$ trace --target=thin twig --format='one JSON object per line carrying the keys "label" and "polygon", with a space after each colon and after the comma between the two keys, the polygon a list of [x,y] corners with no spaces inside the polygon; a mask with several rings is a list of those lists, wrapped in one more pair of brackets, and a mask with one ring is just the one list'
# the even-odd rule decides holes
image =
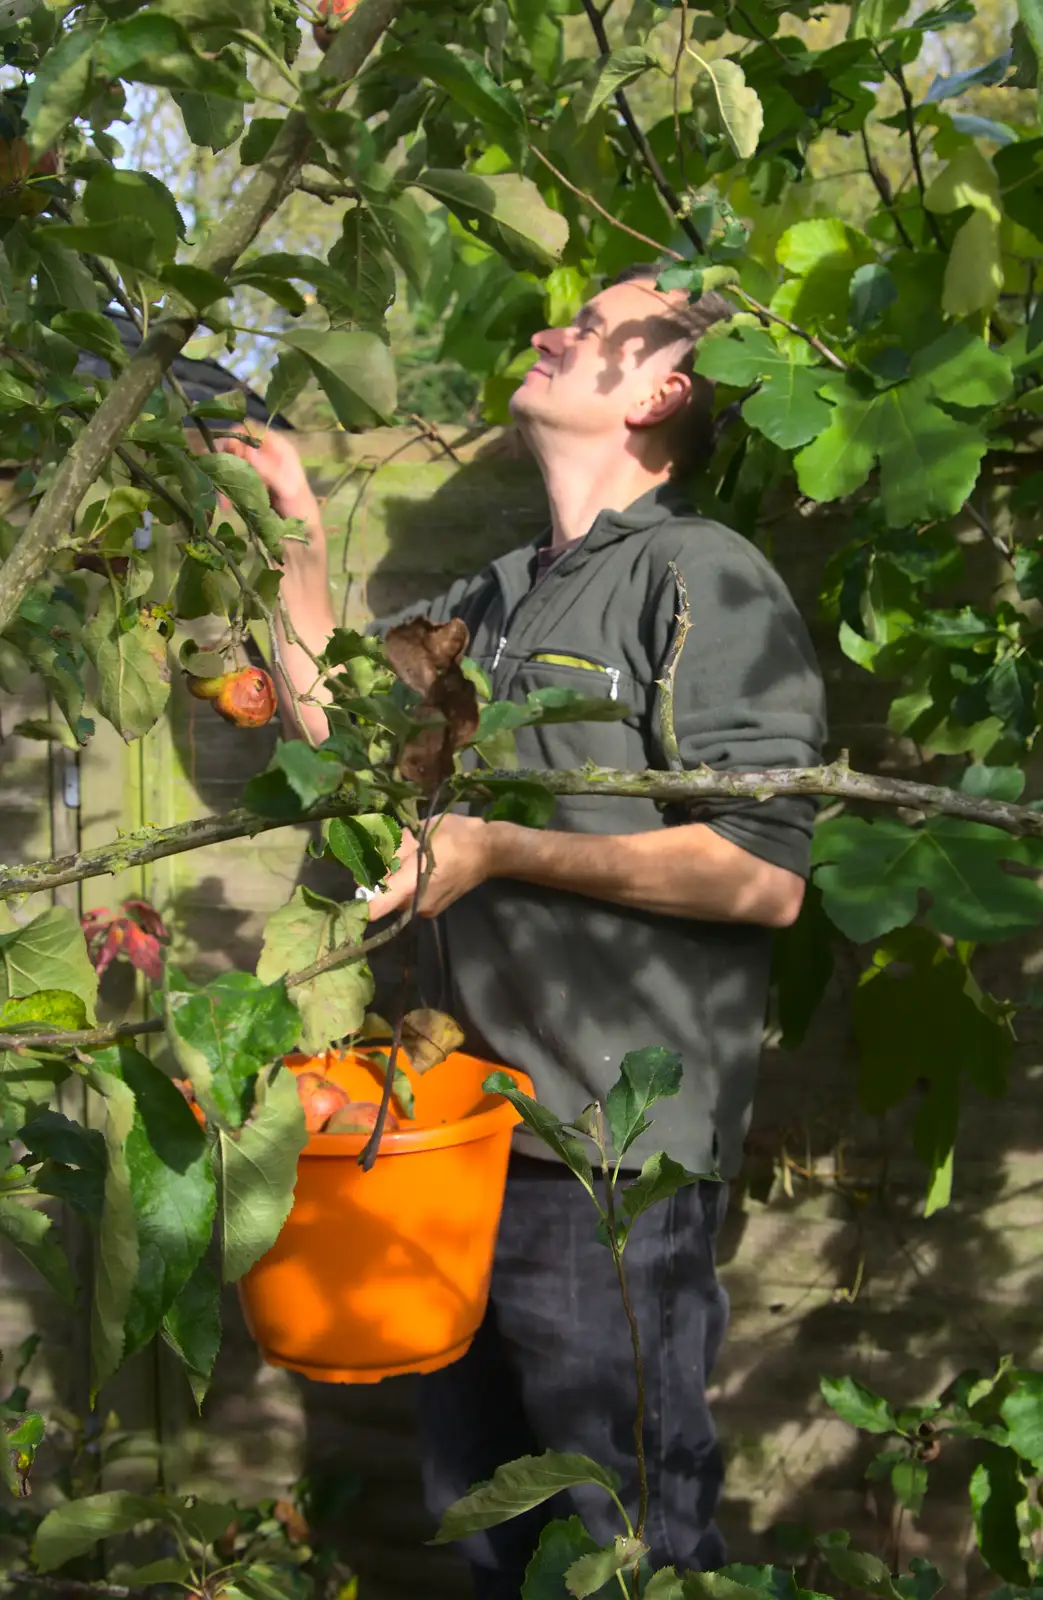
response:
{"label": "thin twig", "polygon": [[351,186],[333,182],[325,183],[316,178],[307,178],[299,177],[295,184],[295,188],[320,199],[328,205],[343,199],[352,199],[358,201],[360,197],[359,191]]}
{"label": "thin twig", "polygon": [[685,168],[685,153],[680,118],[679,100],[680,88],[680,71],[685,51],[687,24],[687,0],[680,0],[680,27],[678,45],[673,72],[673,114],[676,154],[682,182],[687,188],[687,180]]}
{"label": "thin twig", "polygon": [[[645,134],[637,122],[624,91],[618,88],[614,95],[615,103],[634,144],[660,195],[670,210],[673,219],[682,229],[700,255],[705,250],[704,241],[685,210],[681,197],[674,190],[656,157]],[[600,52],[604,57],[612,53],[602,17],[593,0],[583,0],[583,4]]]}
{"label": "thin twig", "polygon": [[[926,187],[916,130],[915,109],[910,90],[900,62],[892,69],[885,68],[898,87],[901,95],[912,164],[923,210],[935,242],[939,249],[946,253],[947,247],[936,217],[925,205]],[[877,57],[883,65],[883,54],[874,46]]]}
{"label": "thin twig", "polygon": [[347,942],[335,947],[306,968],[285,975],[284,982],[287,988],[302,986],[327,971],[365,958],[368,953],[389,943],[407,927],[412,918],[412,912],[409,908],[379,933],[359,942]]}
{"label": "thin twig", "polygon": [[643,1539],[649,1504],[649,1488],[643,1436],[645,1404],[644,1370],[638,1325],[630,1297],[628,1284],[617,1233],[613,1182],[607,1159],[603,1152],[602,1167],[608,1241],[630,1332],[634,1361],[637,1394],[634,1421],[634,1442],[639,1484],[639,1501],[637,1521],[634,1528],[634,1535],[639,1540]]}
{"label": "thin twig", "polygon": [[683,264],[687,260],[682,254],[622,222],[591,195],[576,185],[536,146],[531,145],[532,152],[548,169],[561,184],[618,230],[648,246],[663,256]]}
{"label": "thin twig", "polygon": [[659,728],[660,740],[670,770],[681,770],[683,766],[680,755],[673,711],[676,674],[681,652],[691,626],[691,612],[686,583],[675,562],[671,561],[667,564],[676,584],[679,608],[676,617],[677,628],[664,665],[663,677],[657,680],[660,696]]}
{"label": "thin twig", "polygon": [[913,242],[894,204],[894,196],[887,178],[873,157],[864,122],[860,131],[868,174],[905,247],[911,251],[914,247]]}
{"label": "thin twig", "polygon": [[1014,552],[993,529],[988,521],[974,506],[969,499],[964,502],[962,509],[970,518],[1006,561],[1013,567],[1014,563]]}
{"label": "thin twig", "polygon": [[409,413],[407,418],[420,429],[426,437],[437,443],[452,460],[456,465],[463,465],[462,460],[452,445],[446,439],[437,425],[428,421],[417,414]]}
{"label": "thin twig", "polygon": [[[377,1158],[388,1114],[407,1007],[410,970],[408,962],[403,960],[399,1002],[378,1112],[372,1132],[358,1159],[358,1163],[363,1171],[371,1170]],[[420,903],[434,865],[429,848],[429,836],[441,795],[441,785],[432,793],[423,821],[417,847],[417,878],[407,916],[407,922],[412,922],[418,914]]]}

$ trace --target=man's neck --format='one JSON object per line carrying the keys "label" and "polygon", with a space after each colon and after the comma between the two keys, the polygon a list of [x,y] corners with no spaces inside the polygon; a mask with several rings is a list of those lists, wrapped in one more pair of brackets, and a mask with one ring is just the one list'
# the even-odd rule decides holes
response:
{"label": "man's neck", "polygon": [[651,471],[633,456],[614,450],[607,459],[603,449],[585,453],[580,444],[570,440],[563,450],[561,439],[554,441],[556,448],[543,451],[534,444],[534,450],[546,485],[552,524],[552,547],[562,547],[585,536],[599,513],[605,511],[622,512],[643,495],[669,480],[669,470]]}

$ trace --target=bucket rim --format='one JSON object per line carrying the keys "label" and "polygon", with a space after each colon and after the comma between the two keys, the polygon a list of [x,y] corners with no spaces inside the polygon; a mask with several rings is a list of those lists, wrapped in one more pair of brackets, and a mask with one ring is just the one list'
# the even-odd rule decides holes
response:
{"label": "bucket rim", "polygon": [[[502,1096],[494,1095],[489,1097],[494,1102],[485,1110],[441,1124],[420,1128],[403,1128],[384,1132],[377,1157],[414,1154],[462,1145],[495,1136],[508,1131],[521,1122],[521,1116],[511,1103]],[[371,1137],[368,1132],[338,1134],[322,1132],[310,1135],[299,1159],[358,1157]],[[534,1088],[528,1076],[519,1069],[485,1061],[466,1052],[451,1053],[480,1063],[490,1073],[501,1069],[514,1079],[519,1089],[531,1096]],[[293,1071],[315,1057],[302,1052],[289,1052],[282,1060]],[[353,1050],[344,1054],[366,1055],[366,1050]]]}

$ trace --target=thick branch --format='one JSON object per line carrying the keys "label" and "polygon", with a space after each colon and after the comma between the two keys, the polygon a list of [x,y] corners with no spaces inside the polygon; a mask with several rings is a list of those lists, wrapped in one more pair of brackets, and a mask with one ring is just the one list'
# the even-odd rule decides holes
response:
{"label": "thick branch", "polygon": [[[1009,802],[979,798],[940,786],[856,772],[843,760],[811,768],[728,773],[705,768],[692,771],[630,772],[598,768],[561,771],[527,770],[469,774],[454,781],[457,798],[485,795],[484,780],[492,776],[501,781],[523,780],[539,784],[555,795],[645,798],[673,804],[725,798],[767,800],[777,795],[820,796],[946,815],[993,826],[1018,836],[1043,837],[1043,812]],[[163,829],[142,829],[96,849],[20,866],[0,867],[0,900],[107,874],[214,843],[338,815],[353,814],[350,800],[331,798],[292,822],[260,816],[243,808],[212,817],[195,819]]]}
{"label": "thick branch", "polygon": [[[66,535],[80,501],[167,370],[196,329],[198,316],[188,313],[163,317],[145,339],[67,455],[54,480],[0,572],[0,633],[10,624],[28,587],[41,576],[53,551]],[[194,265],[224,278],[289,192],[305,161],[312,139],[304,110],[295,110],[288,115],[268,154],[244,189],[231,202],[222,220],[195,258]],[[347,87],[402,7],[403,0],[363,0],[338,32],[323,64],[324,75]]]}

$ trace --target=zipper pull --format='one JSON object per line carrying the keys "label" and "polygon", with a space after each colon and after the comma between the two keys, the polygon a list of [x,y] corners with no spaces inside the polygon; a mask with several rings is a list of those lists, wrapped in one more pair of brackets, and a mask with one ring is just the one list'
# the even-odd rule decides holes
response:
{"label": "zipper pull", "polygon": [[508,643],[506,633],[500,637],[492,663],[492,670],[495,671],[499,664],[503,653]]}
{"label": "zipper pull", "polygon": [[609,701],[618,701],[620,674],[621,676],[621,669],[614,667],[609,667],[605,669],[610,681],[610,686]]}

